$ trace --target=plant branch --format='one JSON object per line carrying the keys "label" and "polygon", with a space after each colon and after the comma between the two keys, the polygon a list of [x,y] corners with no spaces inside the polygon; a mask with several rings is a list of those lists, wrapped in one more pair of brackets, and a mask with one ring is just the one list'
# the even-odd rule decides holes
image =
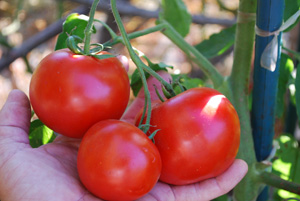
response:
{"label": "plant branch", "polygon": [[[129,41],[129,40],[135,38],[145,35],[155,32],[163,30],[166,27],[162,24],[142,30],[138,31],[128,34],[126,34],[126,39],[130,45]],[[171,93],[172,96],[175,96],[175,92],[173,92],[172,85],[167,82],[163,79],[162,79],[160,75],[156,73],[156,72],[146,65],[139,59],[136,59],[136,61],[140,63],[140,64],[143,69],[144,70],[150,74],[163,84],[167,90]],[[104,23],[98,20],[94,20],[101,23],[104,25],[104,26],[109,32],[112,38],[111,40],[104,43],[104,46],[108,46],[109,47],[114,45],[118,43],[122,43],[127,47],[124,41],[123,40],[123,36],[117,36],[115,32],[112,30]],[[135,54],[134,52],[134,48],[130,46],[129,48],[130,48],[133,54]]]}
{"label": "plant branch", "polygon": [[[122,36],[118,36],[111,27],[104,22],[100,20],[96,19],[94,19],[95,22],[99,22],[109,33],[109,34],[113,41],[114,39],[115,41],[115,38],[119,37],[122,42]],[[113,45],[108,45],[111,46]]]}
{"label": "plant branch", "polygon": [[[148,125],[150,124],[151,112],[151,98],[149,90],[147,85],[147,81],[143,70],[143,66],[145,65],[136,54],[131,45],[125,29],[123,25],[122,21],[117,9],[115,0],[111,0],[111,6],[113,14],[122,36],[123,42],[129,52],[131,58],[136,65],[139,73],[142,80],[143,85],[145,94],[145,105],[143,114],[144,113],[145,114],[147,109],[147,114],[146,123],[144,124]],[[148,129],[149,131],[149,126],[146,126],[142,128],[143,132],[147,133]]]}
{"label": "plant branch", "polygon": [[[230,77],[230,81],[232,90],[233,103],[240,117],[242,137],[241,143],[248,143],[246,144],[241,144],[240,152],[243,156],[242,158],[246,160],[248,163],[252,163],[256,161],[255,156],[253,145],[252,134],[250,122],[250,115],[248,107],[249,83],[250,77],[250,73],[252,60],[253,50],[255,35],[255,18],[253,19],[239,19],[236,30],[236,37],[234,47],[234,58],[232,72]],[[239,12],[251,15],[251,13],[255,15],[256,11],[256,0],[241,0],[240,5]]]}
{"label": "plant branch", "polygon": [[234,47],[234,59],[232,71],[229,81],[232,93],[231,96],[231,100],[239,115],[241,132],[240,148],[237,157],[246,161],[249,167],[248,173],[240,183],[234,188],[234,198],[237,200],[241,200],[245,201],[250,200],[256,200],[258,193],[254,179],[253,181],[252,173],[256,171],[255,162],[256,164],[256,159],[254,149],[254,144],[252,135],[252,131],[249,108],[248,109],[249,82],[252,59],[255,34],[255,18],[257,2],[256,0],[240,0],[238,15],[238,20],[236,30],[236,35]]}
{"label": "plant branch", "polygon": [[[112,3],[112,9],[121,33],[123,39],[119,38],[121,39],[116,38],[117,40],[121,40],[118,42],[124,42],[122,43],[126,46],[133,61],[137,66],[141,66],[141,68],[157,79],[159,81],[160,81],[171,94],[175,96],[175,94],[172,89],[172,85],[166,81],[158,74],[148,66],[144,64],[136,53],[130,43],[129,38],[123,25],[115,4],[115,0],[112,0],[111,5]],[[134,32],[129,36],[133,37],[131,38],[136,37],[150,33],[161,30],[165,28],[164,25],[159,25],[154,27],[146,30]],[[108,45],[106,42],[104,45]]]}
{"label": "plant branch", "polygon": [[161,32],[166,36],[184,52],[192,61],[196,63],[205,74],[207,77],[211,79],[213,83],[215,88],[219,88],[224,83],[224,79],[220,73],[216,70],[215,66],[194,47],[185,41],[183,37],[166,21],[160,21],[159,24],[164,24],[166,28]]}
{"label": "plant branch", "polygon": [[[155,32],[163,30],[166,27],[162,24],[161,24],[142,30],[134,32],[128,34],[128,38],[131,39],[132,39],[149,34]],[[104,43],[105,46],[112,46],[118,43],[122,43],[122,36],[118,36],[114,38],[111,38],[113,39]]]}
{"label": "plant branch", "polygon": [[[155,26],[144,30],[134,32],[127,35],[128,39],[132,39],[138,37],[151,33],[158,31],[162,32],[178,46],[184,52],[191,58],[191,60],[195,62],[213,82],[216,88],[220,88],[224,82],[224,78],[217,71],[211,62],[204,57],[199,51],[189,44],[178,34],[176,30],[173,29],[171,25],[166,22],[162,22]],[[144,70],[149,73],[157,79],[165,86],[168,91],[172,91],[172,87],[165,81],[154,71],[146,65],[143,65]],[[104,43],[105,46],[112,46],[118,43],[123,42],[121,36],[113,37],[112,40]],[[174,93],[170,95],[175,95]]]}
{"label": "plant branch", "polygon": [[95,12],[97,8],[97,6],[100,1],[101,0],[94,0],[89,14],[89,20],[84,32],[85,33],[84,46],[84,53],[88,55],[90,51],[90,43],[92,31],[94,19]]}
{"label": "plant branch", "polygon": [[260,181],[266,184],[277,188],[286,190],[293,193],[300,195],[300,184],[298,183],[293,182],[285,180],[274,174],[269,172],[264,171],[260,173],[259,176],[258,175]]}

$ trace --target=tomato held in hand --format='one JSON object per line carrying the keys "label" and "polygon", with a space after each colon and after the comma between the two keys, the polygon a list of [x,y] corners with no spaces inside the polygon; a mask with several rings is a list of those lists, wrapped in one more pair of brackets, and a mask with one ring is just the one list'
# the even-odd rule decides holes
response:
{"label": "tomato held in hand", "polygon": [[152,112],[150,132],[159,129],[154,138],[162,159],[162,171],[160,180],[167,183],[177,185],[183,185],[196,182],[217,176],[226,170],[233,162],[238,151],[240,140],[240,128],[239,119],[237,113],[232,105],[226,97],[215,90],[210,88],[193,88],[182,93],[153,108]]}
{"label": "tomato held in hand", "polygon": [[106,120],[98,123],[91,127],[84,136],[80,145],[78,156],[77,165],[80,179],[84,185],[90,192],[99,197],[106,200],[134,200],[148,193],[155,185],[159,178],[161,170],[161,159],[158,150],[149,138],[138,128],[128,123],[117,120]]}
{"label": "tomato held in hand", "polygon": [[[119,119],[125,110],[128,103],[130,91],[129,79],[126,71],[119,60],[114,57],[99,60],[91,56],[73,54],[70,50],[64,49],[52,53],[44,58],[40,63],[34,73],[31,80],[29,93],[32,106],[34,111],[43,123],[56,132],[69,137],[81,138],[88,128],[100,120],[109,119]],[[101,52],[101,54],[109,54],[106,52]]]}

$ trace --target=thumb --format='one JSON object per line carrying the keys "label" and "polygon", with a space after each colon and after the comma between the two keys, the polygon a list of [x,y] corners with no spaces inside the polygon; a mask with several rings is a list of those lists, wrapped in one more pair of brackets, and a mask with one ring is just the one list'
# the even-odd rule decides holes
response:
{"label": "thumb", "polygon": [[28,143],[28,135],[30,123],[31,112],[30,105],[29,101],[27,97],[22,91],[18,90],[14,90],[10,92],[10,93],[3,107],[0,112],[0,144],[4,143],[8,143],[10,141],[20,142],[24,142]]}
{"label": "thumb", "polygon": [[[136,115],[144,106],[145,101],[144,88],[143,89],[142,87],[137,96],[130,106],[129,107],[124,115],[123,114],[122,120],[123,120],[129,123],[134,124],[134,120]],[[161,86],[162,86],[160,82],[155,78],[151,76],[147,79],[147,83],[151,98],[151,101],[159,100],[159,99],[155,91],[155,87],[153,86],[156,86],[159,93],[163,96]],[[163,71],[158,71],[157,73],[165,80],[169,82],[172,79],[170,74],[167,73],[169,72]]]}
{"label": "thumb", "polygon": [[[152,101],[159,100],[159,99],[156,93],[155,88],[156,87],[159,93],[163,98],[164,96],[162,90],[162,85],[157,79],[152,76],[151,76],[147,79],[147,83],[151,98]],[[171,75],[168,72],[164,71],[159,71],[157,72],[165,81],[170,82],[172,79]],[[144,102],[145,97],[144,88],[141,88],[141,89],[138,94],[136,99],[134,100],[137,101],[142,101]]]}

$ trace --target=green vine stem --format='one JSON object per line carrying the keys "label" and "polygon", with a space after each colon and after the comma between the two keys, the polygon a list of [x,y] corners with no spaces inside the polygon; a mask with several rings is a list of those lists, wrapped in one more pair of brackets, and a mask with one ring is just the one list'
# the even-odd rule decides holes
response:
{"label": "green vine stem", "polygon": [[[131,33],[130,33],[127,35],[129,39],[133,39],[142,36],[159,31],[163,30],[166,27],[163,24],[159,24],[159,25],[142,30]],[[124,42],[123,41],[122,36],[116,36],[118,37],[113,37],[111,41],[108,41],[103,44],[106,46],[112,46],[116,44]]]}
{"label": "green vine stem", "polygon": [[[118,36],[109,26],[110,25],[108,25],[104,22],[100,20],[96,19],[94,19],[94,21],[99,23],[103,25],[103,26],[109,33],[112,38],[112,40],[117,40],[117,38],[120,38],[122,42],[122,36]],[[111,46],[113,45],[108,45]]]}
{"label": "green vine stem", "polygon": [[94,17],[98,3],[101,1],[99,0],[94,0],[89,14],[89,20],[84,32],[85,33],[84,44],[84,52],[87,56],[90,52],[90,45],[92,30],[93,25]]}
{"label": "green vine stem", "polygon": [[[249,21],[241,19],[239,23],[237,23],[234,55],[234,59],[232,71],[230,78],[230,82],[233,94],[233,103],[240,117],[241,125],[242,136],[241,142],[247,142],[247,144],[242,144],[239,152],[243,155],[243,159],[247,160],[248,163],[256,162],[250,122],[250,114],[248,106],[249,84],[250,75],[252,59],[254,42],[255,36],[255,19],[249,20]],[[256,10],[256,0],[241,0],[240,3],[239,12],[255,14]]]}
{"label": "green vine stem", "polygon": [[[192,46],[185,41],[177,32],[173,27],[166,22],[160,22],[159,24],[153,27],[143,30],[134,32],[127,35],[128,39],[132,39],[155,32],[159,31],[163,32],[166,36],[174,42],[175,40],[177,45],[183,52],[187,53],[187,56],[191,58],[203,71],[213,82],[216,87],[219,88],[224,84],[224,78],[220,75],[212,64],[197,50]],[[172,91],[171,86],[162,79],[152,69],[145,65],[143,65],[144,70],[146,71],[156,78],[165,86],[168,91]],[[118,43],[123,42],[123,38],[120,36],[116,37],[113,37],[112,40],[105,42],[103,46],[112,46]]]}
{"label": "green vine stem", "polygon": [[198,65],[208,78],[210,78],[213,83],[215,88],[220,88],[221,86],[224,82],[224,78],[216,69],[212,63],[208,60],[194,47],[185,41],[183,37],[166,21],[160,19],[159,24],[163,24],[166,28],[162,30],[162,33],[166,36],[176,45],[184,52],[185,52],[190,59]]}
{"label": "green vine stem", "polygon": [[[125,31],[127,41],[130,45],[128,48],[132,50],[128,51],[133,53],[134,55],[136,57],[138,56],[135,53],[136,49],[132,47],[130,43],[129,40],[135,38],[161,30],[165,28],[163,25],[158,25],[154,27],[153,27],[143,30],[134,32],[130,34],[127,34]],[[134,58],[132,59],[136,59],[132,61],[136,62],[134,61],[136,60],[141,66],[141,68],[150,74],[163,84],[166,89],[170,92],[172,96],[175,96],[175,92],[173,90],[172,85],[167,82],[163,79],[162,79],[160,75],[156,73],[156,72],[146,65],[140,60],[140,58]],[[106,23],[101,22],[99,23],[102,23],[104,26],[109,32],[112,38],[112,40],[105,43],[104,42],[104,46],[108,46],[109,47],[118,43],[122,43],[127,47],[125,43],[123,38],[123,34],[122,36],[117,36],[116,33],[108,26],[104,24]]]}
{"label": "green vine stem", "polygon": [[300,195],[300,184],[298,183],[292,182],[285,180],[274,174],[269,172],[264,171],[260,173],[258,177],[261,182],[268,185],[275,187],[279,189],[287,190],[287,191]]}
{"label": "green vine stem", "polygon": [[136,54],[132,47],[130,43],[126,32],[116,6],[116,2],[115,0],[111,0],[111,6],[113,14],[122,36],[123,42],[129,52],[130,56],[135,64],[136,64],[138,70],[143,84],[145,95],[145,105],[143,114],[144,113],[145,114],[147,109],[147,114],[145,126],[142,129],[146,134],[149,129],[149,126],[146,126],[150,124],[151,112],[151,98],[149,90],[147,84],[147,82],[144,71],[142,66],[145,65]]}
{"label": "green vine stem", "polygon": [[[173,27],[166,22],[161,22],[157,25],[144,30],[134,32],[127,35],[128,39],[132,39],[135,38],[155,32],[160,31],[166,35],[172,41],[195,62],[212,81],[217,88],[221,87],[224,83],[224,79],[221,74],[219,74],[213,65],[196,49],[185,41],[183,37],[181,37],[177,31],[173,29]],[[155,77],[162,82],[162,83],[166,88],[168,91],[171,87],[163,80],[160,80],[159,75],[158,75],[148,67],[144,65],[143,64],[143,68],[149,73]],[[113,39],[104,43],[105,46],[112,46],[118,43],[124,42],[121,36],[117,36],[119,37],[113,37]]]}
{"label": "green vine stem", "polygon": [[238,157],[246,161],[249,167],[248,173],[240,183],[234,188],[234,196],[236,200],[248,201],[249,200],[255,200],[258,195],[258,192],[254,186],[259,184],[256,184],[253,177],[255,170],[256,157],[255,156],[250,117],[250,112],[248,106],[248,97],[249,93],[248,89],[252,59],[255,34],[255,17],[257,4],[256,0],[240,0],[238,12],[238,20],[236,30],[236,35],[234,47],[234,59],[232,71],[229,81],[232,91],[232,102],[236,109],[240,119],[241,131],[241,142]]}

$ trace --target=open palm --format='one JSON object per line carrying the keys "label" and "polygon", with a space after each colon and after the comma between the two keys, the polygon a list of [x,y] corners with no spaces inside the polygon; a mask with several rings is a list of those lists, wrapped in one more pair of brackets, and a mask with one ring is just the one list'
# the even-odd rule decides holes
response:
{"label": "open palm", "polygon": [[[17,90],[13,90],[9,96],[6,103],[0,113],[0,200],[5,201],[24,201],[28,200],[33,201],[37,200],[42,201],[49,201],[53,200],[58,201],[69,201],[85,200],[87,201],[100,200],[88,192],[81,183],[78,176],[76,164],[77,153],[80,141],[81,140],[58,136],[54,142],[35,149],[31,148],[29,144],[28,135],[30,120],[30,104],[28,99],[25,94]],[[191,201],[195,200],[204,201],[212,199],[228,192],[243,178],[247,171],[247,164],[241,160],[236,160],[228,170],[218,177],[194,184],[183,186],[172,186],[158,182],[151,192],[139,200],[157,200],[170,201],[174,200]],[[128,122],[132,121],[133,115],[130,113],[139,109],[142,105],[142,100],[137,99],[127,113],[123,118]]]}

